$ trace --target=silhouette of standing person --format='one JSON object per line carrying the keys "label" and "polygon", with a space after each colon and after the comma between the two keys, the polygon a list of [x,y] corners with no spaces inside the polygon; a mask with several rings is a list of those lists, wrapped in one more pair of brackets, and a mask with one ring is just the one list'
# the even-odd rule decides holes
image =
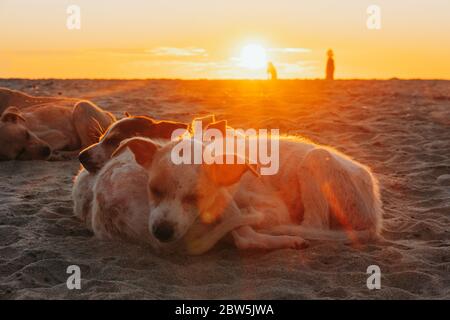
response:
{"label": "silhouette of standing person", "polygon": [[277,80],[277,71],[275,67],[272,62],[268,62],[267,65],[267,73],[268,73],[271,80]]}
{"label": "silhouette of standing person", "polygon": [[334,80],[334,76],[335,66],[333,56],[334,54],[332,50],[330,48],[327,52],[328,60],[327,59],[326,72],[326,80]]}

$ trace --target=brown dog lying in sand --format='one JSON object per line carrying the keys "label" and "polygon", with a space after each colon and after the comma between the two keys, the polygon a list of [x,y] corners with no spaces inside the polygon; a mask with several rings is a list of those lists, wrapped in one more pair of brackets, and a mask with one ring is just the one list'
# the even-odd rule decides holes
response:
{"label": "brown dog lying in sand", "polygon": [[172,132],[178,129],[187,129],[189,125],[179,122],[165,120],[159,121],[146,116],[131,116],[127,113],[127,117],[120,120],[115,123],[108,128],[97,143],[91,145],[79,154],[79,159],[84,168],[90,172],[94,173],[101,169],[105,163],[109,160],[113,152],[123,140],[137,136],[142,137],[146,137],[158,140],[161,139],[164,143],[170,140]]}
{"label": "brown dog lying in sand", "polygon": [[35,105],[39,105],[47,103],[55,103],[73,106],[75,103],[80,101],[80,99],[63,97],[54,97],[32,96],[27,94],[16,90],[12,90],[7,88],[0,87],[0,116],[9,106],[14,106],[20,109],[29,107]]}
{"label": "brown dog lying in sand", "polygon": [[50,158],[56,160],[71,158],[77,155],[79,151],[97,141],[100,134],[115,121],[115,117],[108,112],[104,111],[89,101],[82,101],[76,102],[72,99],[68,99],[32,97],[12,91],[9,93],[3,89],[0,93],[3,99],[2,103],[15,103],[3,111],[0,120],[0,160],[44,160]]}

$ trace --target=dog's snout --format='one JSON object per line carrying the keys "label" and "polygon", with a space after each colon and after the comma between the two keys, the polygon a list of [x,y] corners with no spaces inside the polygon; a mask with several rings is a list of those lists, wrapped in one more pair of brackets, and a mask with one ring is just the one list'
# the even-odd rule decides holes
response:
{"label": "dog's snout", "polygon": [[155,237],[162,242],[169,242],[173,238],[175,230],[174,225],[170,222],[164,220],[157,223],[153,226],[152,231]]}

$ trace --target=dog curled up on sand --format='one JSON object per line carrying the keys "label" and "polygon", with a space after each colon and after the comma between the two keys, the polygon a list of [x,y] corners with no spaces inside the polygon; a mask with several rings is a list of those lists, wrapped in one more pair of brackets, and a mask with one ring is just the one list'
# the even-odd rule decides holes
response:
{"label": "dog curled up on sand", "polygon": [[[124,147],[128,138],[139,136],[148,136],[162,143],[167,142],[174,129],[187,129],[187,124],[170,121],[158,121],[146,116],[128,116],[118,121],[108,128],[98,142],[82,151],[79,157],[83,167],[75,178],[72,193],[75,215],[87,224],[88,228],[94,231],[96,235],[102,238],[123,238],[137,240],[144,243],[146,237],[143,233],[136,231],[143,225],[148,226],[148,199],[147,186],[147,175],[142,166],[137,164],[132,150]],[[123,228],[111,227],[110,222],[115,219],[123,220],[128,218],[137,217],[137,212],[141,213],[141,217],[135,218],[141,222],[135,226],[139,228],[128,228],[125,224]],[[122,145],[121,151],[114,152]]]}
{"label": "dog curled up on sand", "polygon": [[97,141],[99,136],[115,119],[113,115],[101,109],[89,101],[80,101],[76,102],[72,99],[35,98],[12,91],[10,95],[8,91],[0,90],[1,95],[4,103],[17,103],[17,105],[7,107],[3,112],[0,119],[0,160],[43,160],[48,159],[59,160],[76,157],[79,151]]}
{"label": "dog curled up on sand", "polygon": [[[195,224],[197,229],[200,221],[206,235],[220,225],[225,227],[211,237],[204,237],[208,242],[194,241],[188,248],[189,254],[200,254],[210,249],[222,237],[230,232],[236,246],[241,249],[259,248],[266,249],[289,248],[304,248],[307,244],[306,239],[341,241],[365,241],[378,237],[382,222],[382,210],[377,181],[368,168],[332,148],[318,145],[306,140],[290,137],[279,137],[279,172],[273,175],[255,176],[255,166],[246,158],[228,165],[223,159],[223,155],[217,155],[221,160],[211,164],[174,164],[171,153],[180,141],[174,141],[164,145],[149,141],[135,141],[148,151],[141,155],[146,158],[141,161],[147,169],[150,201],[149,218],[149,231],[154,243],[163,250],[172,246],[181,239],[188,237]],[[244,223],[239,228],[226,223],[227,219],[251,215],[253,223]],[[185,136],[195,146],[205,148],[207,143]],[[238,159],[240,154],[228,155]],[[247,137],[252,140],[258,137]]]}

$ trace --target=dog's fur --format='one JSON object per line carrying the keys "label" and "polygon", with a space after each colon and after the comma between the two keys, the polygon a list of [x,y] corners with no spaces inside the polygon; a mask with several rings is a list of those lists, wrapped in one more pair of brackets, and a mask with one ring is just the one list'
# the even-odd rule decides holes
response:
{"label": "dog's fur", "polygon": [[89,101],[83,101],[75,102],[70,99],[61,101],[57,99],[36,97],[32,97],[16,92],[9,93],[4,90],[0,92],[4,103],[18,103],[18,106],[11,106],[4,110],[0,119],[0,160],[29,160],[46,159],[50,156],[55,160],[75,157],[80,150],[98,141],[100,135],[115,119],[113,115],[101,109]]}
{"label": "dog's fur", "polygon": [[[279,248],[301,248],[307,245],[306,239],[364,241],[378,236],[381,230],[382,212],[377,180],[368,168],[331,148],[317,145],[309,141],[286,137],[280,137],[280,170],[276,175],[256,177],[250,172],[247,164],[175,165],[171,160],[171,151],[177,141],[161,146],[155,143],[142,142],[149,151],[140,162],[145,164],[149,174],[150,206],[149,229],[155,243],[162,248],[168,247],[190,234],[192,228],[199,220],[203,222],[206,231],[214,229],[216,225],[224,225],[229,216],[234,217],[245,216],[251,213],[255,218],[251,224],[242,223],[238,228],[229,225],[221,230],[220,236],[207,238],[207,243],[198,242],[189,248],[190,254],[201,254],[210,248],[226,233],[231,232],[236,246],[241,249],[256,248],[274,249]],[[256,218],[258,214],[262,215],[261,220]]]}
{"label": "dog's fur", "polygon": [[72,194],[74,201],[74,211],[76,216],[86,223],[87,227],[100,239],[124,239],[129,241],[149,243],[148,228],[149,197],[147,190],[144,186],[148,183],[148,176],[146,170],[136,162],[133,151],[127,147],[127,139],[121,145],[121,149],[105,164],[97,174],[91,174],[83,169],[75,179]]}
{"label": "dog's fur", "polygon": [[90,146],[81,152],[79,156],[80,161],[86,170],[93,173],[98,172],[109,159],[115,149],[119,146],[120,142],[125,139],[137,136],[142,137],[148,137],[154,139],[170,140],[172,132],[177,129],[187,129],[188,125],[183,123],[171,121],[158,121],[149,117],[143,116],[129,116],[111,125],[97,143]]}
{"label": "dog's fur", "polygon": [[[82,168],[75,178],[72,193],[75,215],[87,224],[88,228],[101,238],[123,238],[137,240],[141,242],[147,242],[141,227],[145,226],[148,235],[148,192],[146,187],[148,183],[146,174],[142,167],[136,163],[134,153],[141,150],[131,148],[135,144],[128,139],[140,134],[149,136],[163,143],[168,142],[174,129],[181,128],[187,129],[187,124],[169,121],[159,121],[143,116],[131,116],[127,114],[127,117],[116,122],[104,133],[99,142],[81,152],[80,159],[84,167],[91,171]],[[119,220],[128,223],[119,227]],[[127,219],[140,222],[135,224]]]}
{"label": "dog's fur", "polygon": [[0,116],[9,106],[14,106],[20,109],[25,108],[32,106],[40,105],[50,103],[58,103],[58,105],[63,105],[72,106],[76,103],[80,101],[80,99],[64,97],[55,97],[33,96],[29,95],[23,92],[6,88],[0,87]]}

